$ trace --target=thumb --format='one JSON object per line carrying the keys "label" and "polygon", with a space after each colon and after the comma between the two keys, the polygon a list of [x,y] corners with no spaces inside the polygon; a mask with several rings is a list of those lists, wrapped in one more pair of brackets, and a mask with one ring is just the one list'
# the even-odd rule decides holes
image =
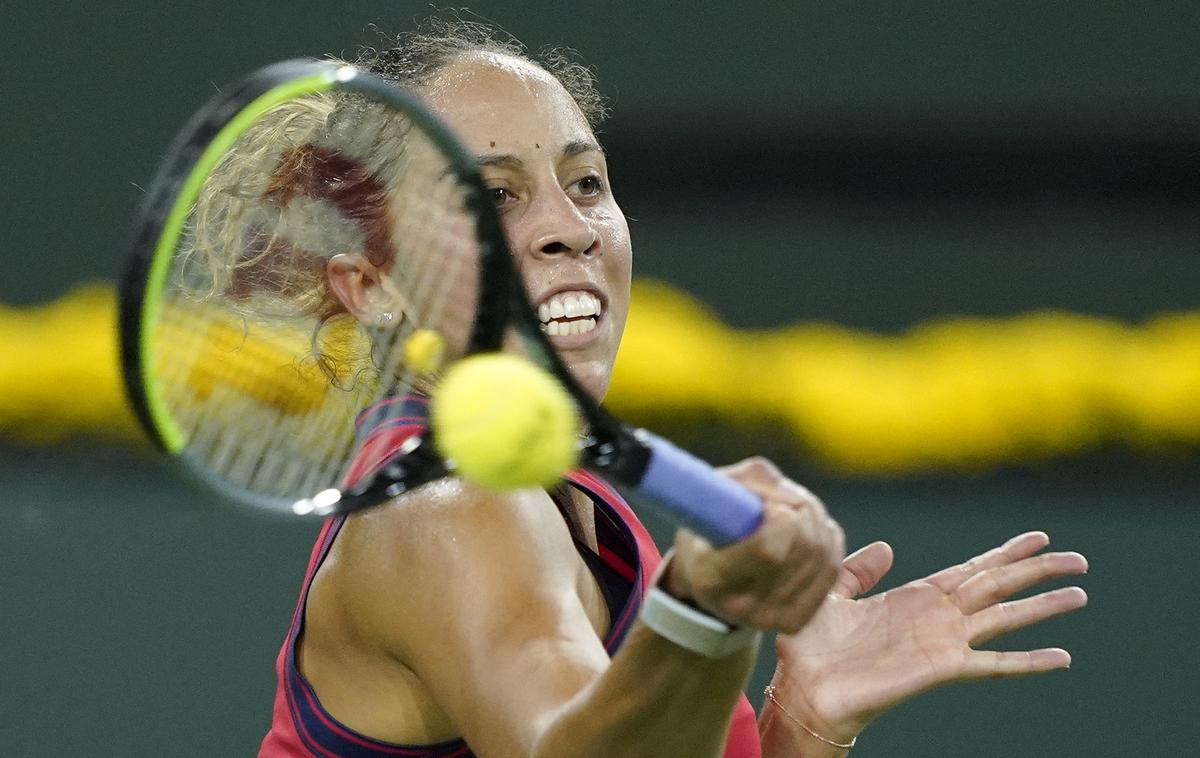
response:
{"label": "thumb", "polygon": [[844,559],[836,581],[830,592],[836,596],[852,598],[870,591],[892,567],[894,555],[891,547],[885,542],[879,541],[870,544],[858,550]]}

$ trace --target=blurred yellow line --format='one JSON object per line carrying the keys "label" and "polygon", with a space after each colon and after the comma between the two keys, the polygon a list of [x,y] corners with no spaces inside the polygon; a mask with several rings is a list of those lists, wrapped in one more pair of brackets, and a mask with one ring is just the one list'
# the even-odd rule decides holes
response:
{"label": "blurred yellow line", "polygon": [[144,441],[141,430],[127,402],[119,372],[116,299],[113,286],[105,282],[82,285],[55,302],[32,307],[11,307],[0,304],[0,340],[5,358],[0,363],[0,437],[27,443],[55,443],[85,434],[110,439]]}
{"label": "blurred yellow line", "polygon": [[[832,325],[804,324],[768,331],[749,332],[730,329],[689,296],[658,282],[637,282],[633,306],[608,403],[620,414],[648,424],[672,415],[713,417],[734,424],[783,423],[809,454],[836,468],[860,472],[888,472],[988,466],[1001,462],[1063,456],[1114,442],[1151,450],[1160,445],[1200,446],[1200,313],[1163,314],[1139,326],[1061,312],[1033,313],[1001,320],[961,317],[934,320],[895,338],[873,335]],[[123,395],[117,358],[115,293],[111,285],[90,283],[47,305],[16,308],[0,305],[0,339],[6,358],[0,365],[0,438],[41,445],[82,436],[138,441],[143,438]]]}

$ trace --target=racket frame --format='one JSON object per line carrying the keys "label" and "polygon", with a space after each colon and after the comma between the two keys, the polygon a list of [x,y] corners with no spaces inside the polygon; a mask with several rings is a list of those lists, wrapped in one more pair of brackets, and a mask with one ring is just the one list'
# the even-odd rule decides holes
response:
{"label": "racket frame", "polygon": [[[552,374],[573,398],[588,430],[580,445],[583,465],[621,484],[644,489],[679,520],[719,545],[738,540],[756,529],[761,520],[762,501],[693,456],[645,430],[629,427],[610,413],[579,384],[540,328],[508,247],[503,228],[474,159],[450,131],[415,95],[380,77],[343,64],[306,59],[286,61],[262,68],[213,99],[192,117],[173,143],[140,210],[130,264],[122,282],[120,308],[121,355],[127,392],[139,419],[159,449],[190,464],[188,468],[231,498],[280,510],[283,502],[242,489],[184,456],[187,441],[172,419],[153,377],[155,327],[171,262],[191,208],[207,175],[223,154],[260,115],[273,106],[297,96],[334,90],[360,93],[404,112],[436,145],[467,192],[466,203],[475,220],[481,273],[476,314],[466,353],[500,350],[510,326],[521,336],[530,358]],[[373,476],[346,489],[333,488],[287,503],[294,514],[324,516],[373,506],[448,473],[429,430],[407,443],[396,457]]]}
{"label": "racket frame", "polygon": [[467,208],[475,222],[481,280],[490,284],[478,288],[477,315],[468,341],[467,354],[500,350],[513,305],[512,292],[520,290],[500,225],[474,159],[415,95],[385,80],[345,64],[296,58],[259,69],[214,97],[191,117],[172,143],[138,211],[131,257],[120,285],[119,312],[120,356],[127,397],[155,446],[170,457],[183,460],[187,470],[232,499],[270,510],[320,516],[366,508],[448,473],[441,457],[437,454],[431,430],[413,439],[397,458],[375,476],[344,490],[333,488],[299,500],[275,498],[241,488],[184,455],[188,441],[173,418],[154,375],[155,331],[172,262],[188,217],[207,176],[229,148],[268,109],[299,96],[342,90],[364,95],[403,112],[441,152],[466,193]]}

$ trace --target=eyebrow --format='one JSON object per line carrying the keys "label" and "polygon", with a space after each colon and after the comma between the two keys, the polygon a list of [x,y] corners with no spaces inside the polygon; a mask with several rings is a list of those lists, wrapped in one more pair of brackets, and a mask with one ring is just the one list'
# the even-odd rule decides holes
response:
{"label": "eyebrow", "polygon": [[[520,158],[513,154],[507,153],[489,153],[479,155],[476,160],[477,166],[482,167],[519,168],[523,167],[524,163]],[[566,144],[561,151],[560,158],[568,158],[589,152],[598,152],[604,155],[604,150],[597,142],[588,140],[574,140]]]}

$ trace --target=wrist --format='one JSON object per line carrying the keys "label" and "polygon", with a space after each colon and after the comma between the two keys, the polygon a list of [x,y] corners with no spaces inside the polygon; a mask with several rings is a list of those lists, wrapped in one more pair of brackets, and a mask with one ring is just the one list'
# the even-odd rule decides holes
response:
{"label": "wrist", "polygon": [[764,691],[763,710],[764,714],[770,709],[786,713],[785,721],[798,722],[790,724],[806,732],[809,738],[840,745],[851,745],[869,722],[850,714],[842,714],[832,707],[821,708],[816,698],[811,697],[806,690],[777,669],[772,681]]}
{"label": "wrist", "polygon": [[754,628],[733,626],[673,597],[658,587],[652,587],[645,599],[640,617],[641,622],[661,636],[679,646],[709,658],[722,658],[750,646],[757,646],[761,638],[761,632]]}
{"label": "wrist", "polygon": [[690,585],[685,580],[681,571],[676,570],[675,548],[672,547],[664,554],[658,567],[650,581],[650,586],[659,587],[673,597],[681,601],[692,605],[696,604]]}
{"label": "wrist", "polygon": [[652,580],[651,587],[644,600],[640,616],[641,622],[662,637],[681,647],[709,658],[721,658],[751,646],[757,647],[762,633],[755,629],[736,626],[701,609],[684,599],[663,588],[670,570],[672,556],[669,551]]}
{"label": "wrist", "polygon": [[800,755],[806,758],[842,758],[853,753],[851,748],[834,746],[831,742],[819,739],[801,726],[799,722],[791,719],[777,706],[770,700],[764,699],[762,711],[759,718],[760,741],[764,758],[793,758]]}

